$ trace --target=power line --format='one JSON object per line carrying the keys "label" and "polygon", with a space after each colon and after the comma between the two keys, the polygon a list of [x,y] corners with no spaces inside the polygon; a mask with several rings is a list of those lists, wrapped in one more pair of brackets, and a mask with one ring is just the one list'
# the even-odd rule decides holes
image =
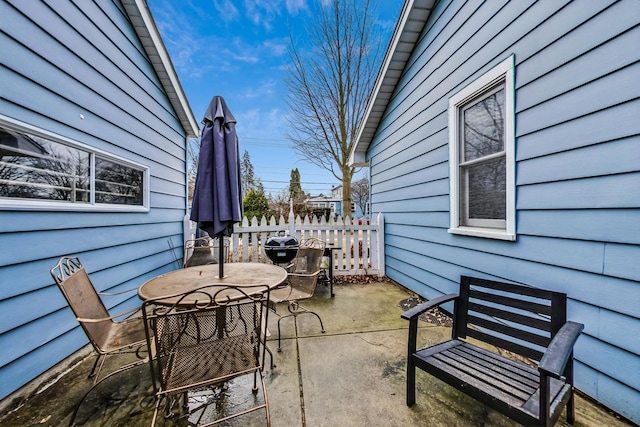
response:
{"label": "power line", "polygon": [[274,139],[270,138],[252,137],[238,135],[238,138],[247,139],[257,140],[270,141],[275,141],[290,142],[289,140],[285,139]]}
{"label": "power line", "polygon": [[[319,182],[305,181],[301,181],[300,184],[315,185],[335,185],[335,182]],[[262,180],[261,178],[261,182],[278,183],[283,183],[288,184],[292,181],[267,180]]]}

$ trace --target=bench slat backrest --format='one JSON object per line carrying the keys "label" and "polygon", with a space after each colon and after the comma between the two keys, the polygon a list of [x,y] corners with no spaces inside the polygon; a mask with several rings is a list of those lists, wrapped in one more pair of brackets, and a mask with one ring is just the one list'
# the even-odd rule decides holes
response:
{"label": "bench slat backrest", "polygon": [[514,284],[462,276],[460,284],[460,297],[456,303],[453,339],[471,337],[532,359],[539,361],[551,339],[566,321],[566,294]]}

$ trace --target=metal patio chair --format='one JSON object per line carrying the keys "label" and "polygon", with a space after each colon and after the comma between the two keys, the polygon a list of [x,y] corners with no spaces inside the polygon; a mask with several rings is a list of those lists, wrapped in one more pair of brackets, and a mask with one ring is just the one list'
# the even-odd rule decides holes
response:
{"label": "metal patio chair", "polygon": [[212,264],[218,264],[220,256],[222,256],[224,261],[228,255],[229,242],[225,239],[223,242],[223,254],[220,255],[219,244],[218,238],[213,239],[210,237],[202,237],[190,240],[187,240],[184,245],[184,251],[183,268],[201,265]]}
{"label": "metal patio chair", "polygon": [[[50,271],[51,275],[58,286],[79,323],[98,355],[89,374],[89,378],[94,378],[93,384],[82,397],[77,404],[72,415],[69,425],[73,425],[77,414],[83,401],[96,386],[111,376],[142,364],[148,361],[146,336],[142,317],[129,317],[120,321],[113,320],[125,316],[130,316],[134,313],[140,311],[139,307],[114,315],[110,315],[78,257],[62,257]],[[100,375],[107,356],[125,353],[135,353],[137,360],[123,365],[101,378]],[[99,293],[103,295],[118,295],[126,292],[115,293]]]}
{"label": "metal patio chair", "polygon": [[214,256],[213,241],[210,237],[203,237],[185,241],[184,248],[183,268],[201,265],[212,264],[218,264],[218,259]]}
{"label": "metal patio chair", "polygon": [[[160,407],[164,406],[166,418],[180,417],[188,419],[189,424],[212,425],[261,409],[265,409],[268,426],[270,422],[267,392],[263,376],[267,308],[269,293],[268,285],[256,293],[256,286],[252,286],[250,295],[240,286],[228,286],[213,292],[210,287],[204,287],[187,293],[147,300],[143,304],[143,314],[149,349],[153,350],[150,366],[156,404],[152,424],[155,424]],[[215,395],[215,389],[231,379],[253,373],[253,394],[258,395],[258,376],[262,386],[263,403],[257,402],[251,407],[230,415],[223,411],[218,415],[215,399],[206,398],[205,395]],[[223,416],[214,420],[207,420],[211,415]],[[208,407],[216,408],[213,412]]]}
{"label": "metal patio chair", "polygon": [[[284,318],[293,317],[297,320],[297,316],[307,313],[316,316],[320,323],[322,333],[326,333],[324,327],[322,320],[318,314],[305,308],[299,304],[299,301],[311,298],[315,291],[321,269],[321,264],[324,252],[325,243],[314,238],[309,238],[301,242],[292,263],[287,269],[289,271],[287,280],[284,285],[271,291],[270,298],[271,307],[279,317],[278,322],[278,351],[281,351],[281,332],[280,323]],[[277,304],[287,302],[289,314],[281,316],[276,312]]]}
{"label": "metal patio chair", "polygon": [[[120,321],[113,320],[126,316],[130,316],[141,309],[139,307],[114,315],[110,315],[78,257],[62,257],[50,271],[52,277],[62,293],[93,347],[98,354],[89,376],[94,378],[94,385],[99,382],[99,376],[107,356],[127,352],[135,352],[139,360],[128,364],[109,374],[108,376],[146,362],[147,358],[144,325],[141,317],[129,317]],[[99,293],[103,295],[117,295],[125,292],[118,293]]]}

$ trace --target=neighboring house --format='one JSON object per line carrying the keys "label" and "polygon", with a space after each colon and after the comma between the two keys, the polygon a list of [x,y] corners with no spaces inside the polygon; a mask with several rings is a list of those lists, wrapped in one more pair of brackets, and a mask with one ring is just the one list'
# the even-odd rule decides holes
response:
{"label": "neighboring house", "polygon": [[428,298],[457,291],[460,274],[480,276],[566,292],[569,298],[568,317],[586,326],[575,348],[576,387],[636,423],[640,423],[640,163],[640,3],[636,0],[608,1],[517,1],[407,0],[370,99],[351,158],[351,164],[369,164],[372,211],[384,213],[386,275]]}
{"label": "neighboring house", "polygon": [[[309,208],[319,210],[325,210],[334,218],[342,215],[342,185],[332,186],[332,192],[331,196],[326,196],[323,194],[306,199],[306,203]],[[353,202],[350,217],[353,218],[357,218],[361,216],[361,209]]]}
{"label": "neighboring house", "polygon": [[331,204],[332,212],[338,215],[342,215],[343,191],[343,185],[338,185],[336,186],[332,186],[331,193],[331,197],[333,200],[331,201],[332,205]]}
{"label": "neighboring house", "polygon": [[[177,268],[182,255],[183,221],[186,211],[186,140],[200,133],[157,29],[144,0],[24,2],[0,1],[0,199],[0,377],[0,400],[7,397],[89,343],[48,272],[62,255],[79,255],[97,289],[115,292],[138,287],[146,280]],[[113,313],[140,305],[136,293],[104,299]]]}
{"label": "neighboring house", "polygon": [[[331,193],[331,197],[326,197],[326,201],[327,205],[331,210],[331,215],[341,216],[343,211],[342,212],[343,196],[343,187],[341,184],[336,186],[332,186]],[[350,215],[351,219],[363,217],[362,211],[356,203],[352,202],[351,206]]]}
{"label": "neighboring house", "polygon": [[335,212],[334,211],[335,203],[331,196],[326,196],[321,193],[319,195],[308,198],[306,201],[307,208],[312,210],[315,212],[324,212],[329,215],[333,216]]}

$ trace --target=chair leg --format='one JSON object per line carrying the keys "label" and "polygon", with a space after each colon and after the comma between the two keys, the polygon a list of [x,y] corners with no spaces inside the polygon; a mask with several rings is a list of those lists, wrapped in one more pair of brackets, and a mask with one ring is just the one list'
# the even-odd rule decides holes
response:
{"label": "chair leg", "polygon": [[261,372],[260,377],[262,385],[264,402],[267,423],[267,427],[271,427],[270,418],[270,414],[268,396],[264,377]]}
{"label": "chair leg", "polygon": [[158,415],[160,403],[160,399],[156,397],[156,401],[154,406],[154,412],[151,424],[151,427],[155,427],[157,415]]}
{"label": "chair leg", "polygon": [[566,407],[566,418],[568,423],[572,425],[574,424],[575,420],[575,394],[572,386],[572,392]]}
{"label": "chair leg", "polygon": [[282,319],[295,316],[294,314],[291,314],[287,315],[279,317],[278,322],[278,346],[277,351],[280,352],[282,351],[281,346],[281,328],[280,323]]}
{"label": "chair leg", "polygon": [[[95,360],[90,373],[87,378],[92,378],[96,377],[97,379],[97,375],[101,370],[104,363],[104,359],[106,358],[106,355],[102,354],[98,354],[98,355]],[[100,362],[99,368],[96,370],[98,366],[99,362]]]}
{"label": "chair leg", "polygon": [[[274,362],[274,358],[272,353],[270,349],[266,346],[266,342],[264,348],[269,354],[271,363],[270,364],[271,369],[274,369],[276,366]],[[264,356],[263,358],[263,366],[264,364]]]}
{"label": "chair leg", "polygon": [[319,321],[321,326],[321,333],[325,333],[326,332],[322,321],[320,317],[317,313],[310,311],[307,310],[298,314],[304,314],[306,313],[315,315]]}
{"label": "chair leg", "polygon": [[288,307],[290,314],[285,315],[279,317],[278,322],[278,352],[281,352],[281,329],[280,324],[281,320],[288,317],[292,317],[297,318],[298,315],[306,313],[314,315],[319,321],[321,328],[321,333],[326,333],[321,317],[316,313],[307,309],[299,304],[298,301],[290,301]]}
{"label": "chair leg", "polygon": [[298,316],[298,315],[307,313],[316,316],[320,323],[321,327],[321,332],[324,333],[326,332],[324,328],[323,322],[318,314],[304,307],[297,302],[299,301],[291,301],[288,308],[290,312],[291,312],[293,316]]}

